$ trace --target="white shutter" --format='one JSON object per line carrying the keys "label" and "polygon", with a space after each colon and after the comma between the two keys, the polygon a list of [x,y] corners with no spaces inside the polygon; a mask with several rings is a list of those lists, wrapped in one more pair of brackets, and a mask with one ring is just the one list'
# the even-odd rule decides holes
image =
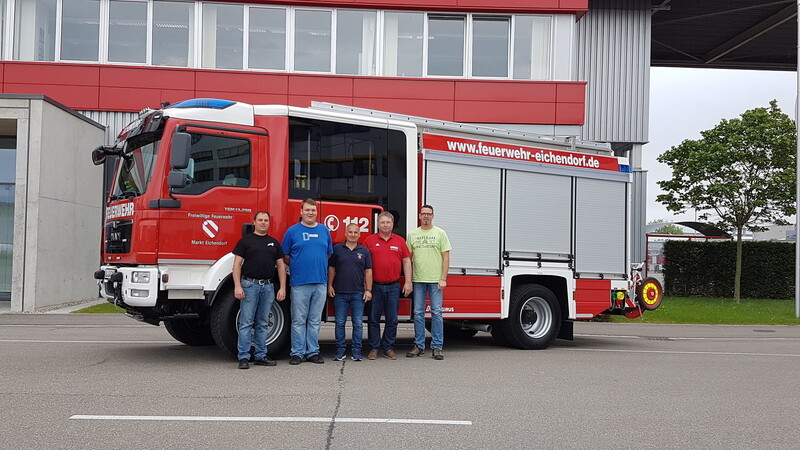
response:
{"label": "white shutter", "polygon": [[506,242],[505,249],[512,255],[525,256],[530,253],[557,254],[565,256],[571,254],[572,204],[572,181],[571,177],[508,170],[507,175],[506,206]]}
{"label": "white shutter", "polygon": [[434,207],[435,212],[434,225],[446,230],[452,246],[451,257],[451,271],[476,269],[486,271],[495,271],[500,268],[499,249],[500,237],[501,169],[431,161],[426,161],[426,181],[425,202]]}
{"label": "white shutter", "polygon": [[625,274],[626,248],[625,236],[626,220],[626,183],[592,179],[577,179],[576,219],[576,272],[588,274]]}

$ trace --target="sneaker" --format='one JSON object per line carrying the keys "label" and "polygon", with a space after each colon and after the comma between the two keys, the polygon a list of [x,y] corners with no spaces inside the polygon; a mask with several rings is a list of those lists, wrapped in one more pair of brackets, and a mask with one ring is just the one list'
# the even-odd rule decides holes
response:
{"label": "sneaker", "polygon": [[370,351],[367,357],[367,359],[372,360],[376,360],[378,356],[378,350],[376,350],[374,349]]}
{"label": "sneaker", "polygon": [[299,356],[294,355],[290,357],[289,364],[292,365],[298,365],[302,362],[302,358]]}
{"label": "sneaker", "polygon": [[256,359],[254,363],[255,365],[262,366],[276,366],[277,362],[273,360],[267,356],[261,359]]}
{"label": "sneaker", "polygon": [[412,350],[406,353],[406,357],[419,357],[424,356],[424,349],[414,346]]}
{"label": "sneaker", "polygon": [[238,362],[238,368],[241,369],[249,369],[249,363],[247,359],[239,359]]}
{"label": "sneaker", "polygon": [[341,361],[345,359],[346,359],[346,355],[342,352],[343,353],[337,353],[333,358],[334,361]]}
{"label": "sneaker", "polygon": [[352,360],[357,362],[362,361],[362,357],[360,354],[356,353],[355,352],[352,356]]}
{"label": "sneaker", "polygon": [[442,352],[442,350],[437,348],[434,348],[433,351],[433,358],[436,360],[443,360],[444,358]]}
{"label": "sneaker", "polygon": [[306,357],[306,361],[309,362],[316,364],[322,364],[324,363],[324,359],[317,354],[313,355],[311,355]]}
{"label": "sneaker", "polygon": [[392,360],[396,360],[397,358],[396,352],[392,349],[385,351],[383,356],[388,359]]}

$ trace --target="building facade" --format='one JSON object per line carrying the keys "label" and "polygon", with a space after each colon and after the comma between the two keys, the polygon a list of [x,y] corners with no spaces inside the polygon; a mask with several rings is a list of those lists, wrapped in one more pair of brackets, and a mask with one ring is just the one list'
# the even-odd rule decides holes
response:
{"label": "building facade", "polygon": [[[223,98],[257,104],[309,105],[311,101],[323,101],[453,121],[495,125],[547,135],[569,136],[608,143],[621,155],[629,156],[635,172],[635,228],[644,224],[644,172],[641,167],[641,147],[647,140],[648,121],[650,2],[631,0],[523,0],[267,0],[243,2],[227,1],[99,0],[0,0],[0,94],[43,94],[107,126],[107,142],[143,108],[198,97]],[[633,254],[644,256],[644,232]]]}

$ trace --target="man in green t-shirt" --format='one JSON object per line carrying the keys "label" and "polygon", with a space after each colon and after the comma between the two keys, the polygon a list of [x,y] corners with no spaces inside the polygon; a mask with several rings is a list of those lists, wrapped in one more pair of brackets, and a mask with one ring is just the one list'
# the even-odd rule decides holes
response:
{"label": "man in green t-shirt", "polygon": [[445,231],[433,225],[434,211],[432,206],[425,205],[421,207],[419,217],[421,226],[410,233],[407,240],[407,245],[412,254],[413,310],[414,315],[415,345],[405,356],[410,357],[424,356],[425,342],[425,315],[426,297],[430,297],[431,325],[431,346],[435,360],[443,360],[442,350],[443,346],[443,324],[442,313],[443,291],[446,286],[446,279],[449,268],[451,244]]}

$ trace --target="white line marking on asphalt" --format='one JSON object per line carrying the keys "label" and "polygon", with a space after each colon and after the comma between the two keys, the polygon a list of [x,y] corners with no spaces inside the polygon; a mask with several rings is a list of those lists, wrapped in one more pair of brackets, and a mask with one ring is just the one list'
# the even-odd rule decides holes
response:
{"label": "white line marking on asphalt", "polygon": [[636,339],[663,340],[716,340],[725,341],[729,340],[754,341],[795,341],[800,340],[800,338],[784,337],[680,337],[658,336],[646,336],[624,335],[583,334],[575,334],[576,337],[592,337],[613,338]]}
{"label": "white line marking on asphalt", "polygon": [[140,416],[118,415],[73,415],[69,419],[80,420],[109,420],[132,421],[207,421],[230,422],[307,422],[338,423],[375,423],[398,424],[443,425],[472,425],[472,421],[448,420],[404,419],[380,418],[336,418],[314,417],[241,417],[219,416]]}
{"label": "white line marking on asphalt", "polygon": [[108,341],[98,340],[43,340],[21,339],[0,339],[0,343],[64,343],[73,344],[77,343],[82,344],[157,344],[171,344],[169,345],[180,344],[176,341],[130,341],[112,340]]}
{"label": "white line marking on asphalt", "polygon": [[711,351],[707,352],[695,351],[672,351],[650,350],[633,350],[609,349],[587,348],[566,348],[563,350],[572,351],[610,352],[631,353],[645,353],[668,354],[704,355],[746,356],[766,356],[789,357],[800,357],[800,354],[786,354],[764,353],[731,352],[715,352]]}

